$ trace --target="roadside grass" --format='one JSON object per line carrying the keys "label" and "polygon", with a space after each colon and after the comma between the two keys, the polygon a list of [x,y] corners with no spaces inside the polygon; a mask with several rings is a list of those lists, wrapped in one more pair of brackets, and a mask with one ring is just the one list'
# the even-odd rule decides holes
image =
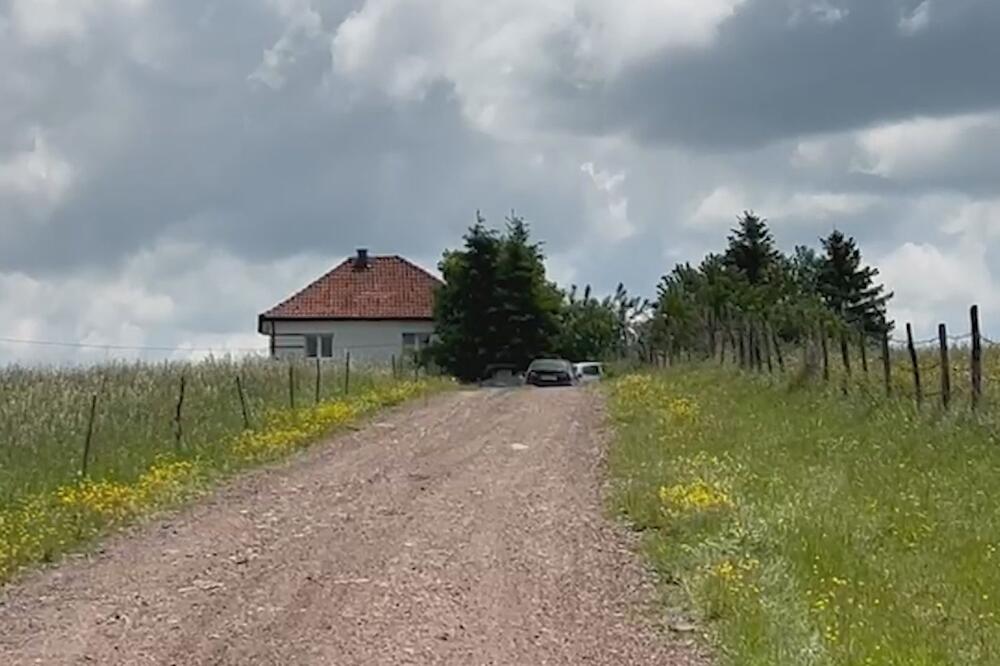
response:
{"label": "roadside grass", "polygon": [[[115,526],[192,496],[216,480],[248,467],[280,459],[369,414],[452,385],[445,379],[402,380],[375,368],[352,370],[348,394],[333,367],[323,367],[317,401],[315,365],[299,364],[291,376],[297,395],[295,408],[289,404],[289,365],[259,360],[210,361],[194,364],[122,364],[82,369],[0,369],[0,584],[25,565],[51,560]],[[80,473],[93,393],[99,395],[86,477]],[[186,379],[179,445],[174,420],[182,374]],[[245,428],[235,376],[241,376],[252,427]]]}
{"label": "roadside grass", "polygon": [[698,615],[723,663],[743,666],[1000,664],[1000,513],[995,493],[1000,484],[1000,440],[993,415],[971,416],[967,409],[918,414],[909,401],[874,400],[856,391],[846,399],[836,388],[797,387],[714,368],[701,367],[627,376],[609,384],[610,410],[618,434],[608,462],[614,483],[613,508],[644,535],[644,551],[660,575],[672,603],[679,598]]}

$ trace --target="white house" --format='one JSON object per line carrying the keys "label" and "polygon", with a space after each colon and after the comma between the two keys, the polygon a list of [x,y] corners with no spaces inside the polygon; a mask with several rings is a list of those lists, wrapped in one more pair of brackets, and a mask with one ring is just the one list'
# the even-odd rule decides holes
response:
{"label": "white house", "polygon": [[433,330],[433,293],[443,283],[425,270],[399,256],[369,256],[366,249],[358,249],[357,253],[303,289],[259,316],[258,329],[260,333],[269,336],[271,356],[277,358],[342,358],[349,350],[353,359],[389,362],[391,357],[401,358],[429,344]]}

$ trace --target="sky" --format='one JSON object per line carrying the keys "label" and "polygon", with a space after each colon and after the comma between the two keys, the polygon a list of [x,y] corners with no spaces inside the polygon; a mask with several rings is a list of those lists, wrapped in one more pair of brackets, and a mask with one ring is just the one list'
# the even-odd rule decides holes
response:
{"label": "sky", "polygon": [[590,284],[601,294],[623,281],[631,292],[653,297],[659,277],[676,265],[721,249],[739,213],[748,208],[768,218],[780,247],[817,243],[836,226],[855,238],[894,296],[891,315],[929,337],[941,320],[964,332],[971,303],[982,305],[987,335],[1000,338],[1000,20],[995,0],[374,0],[0,0],[0,338],[105,345],[113,349],[68,348],[0,342],[0,363],[200,354],[119,349],[144,346],[209,350],[265,349],[267,341],[256,333],[256,316],[363,246],[375,254],[400,254],[433,269],[445,248],[457,246],[478,209],[495,226],[514,210],[544,243],[549,275],[561,284]]}

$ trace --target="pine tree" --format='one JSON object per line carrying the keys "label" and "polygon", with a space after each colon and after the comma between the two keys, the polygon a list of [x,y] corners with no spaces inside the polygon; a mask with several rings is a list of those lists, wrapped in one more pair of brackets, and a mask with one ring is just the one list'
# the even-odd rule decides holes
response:
{"label": "pine tree", "polygon": [[495,351],[496,362],[510,363],[524,368],[534,359],[552,350],[558,330],[557,314],[561,298],[555,287],[547,282],[540,244],[530,242],[529,228],[522,218],[513,215],[508,219],[507,231],[502,240],[497,266],[497,289],[495,297],[501,315],[496,327],[502,334]]}
{"label": "pine tree", "polygon": [[886,321],[886,304],[894,294],[885,292],[885,286],[874,281],[879,273],[877,269],[863,265],[861,253],[854,238],[845,236],[842,232],[835,230],[825,239],[820,239],[825,253],[817,279],[819,291],[829,309],[846,319],[849,323],[859,326],[869,333],[881,333],[892,329],[892,323]]}
{"label": "pine tree", "polygon": [[477,214],[477,220],[464,237],[463,250],[446,252],[440,266],[445,285],[437,291],[434,307],[437,339],[431,354],[438,365],[460,379],[467,381],[479,379],[487,365],[493,363],[511,363],[523,368],[535,357],[547,353],[555,347],[561,295],[547,280],[540,245],[531,243],[527,226],[520,218],[511,217],[504,235],[486,227],[483,218]]}
{"label": "pine tree", "polygon": [[725,264],[740,274],[752,285],[758,285],[766,281],[769,271],[777,262],[780,256],[776,249],[773,237],[767,225],[766,220],[749,211],[745,211],[743,216],[739,218],[738,225],[728,238],[729,246],[725,255]]}
{"label": "pine tree", "polygon": [[475,380],[488,362],[487,357],[497,347],[500,334],[497,327],[499,316],[496,294],[498,281],[497,266],[502,242],[496,232],[485,227],[485,221],[477,212],[477,220],[464,237],[464,250],[446,252],[439,266],[445,284],[436,293],[434,309],[437,341],[432,351],[437,364],[463,380]]}

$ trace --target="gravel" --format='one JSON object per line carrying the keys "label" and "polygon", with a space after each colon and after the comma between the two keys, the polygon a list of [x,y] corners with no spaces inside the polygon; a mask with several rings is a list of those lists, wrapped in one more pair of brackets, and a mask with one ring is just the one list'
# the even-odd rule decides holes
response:
{"label": "gravel", "polygon": [[656,593],[625,532],[605,515],[602,500],[602,459],[606,438],[599,394],[580,389],[459,391],[389,413],[380,420],[278,466],[244,476],[184,510],[159,517],[106,540],[100,550],[25,576],[0,594],[0,664],[501,664],[692,665],[709,663],[688,638],[659,629]]}

